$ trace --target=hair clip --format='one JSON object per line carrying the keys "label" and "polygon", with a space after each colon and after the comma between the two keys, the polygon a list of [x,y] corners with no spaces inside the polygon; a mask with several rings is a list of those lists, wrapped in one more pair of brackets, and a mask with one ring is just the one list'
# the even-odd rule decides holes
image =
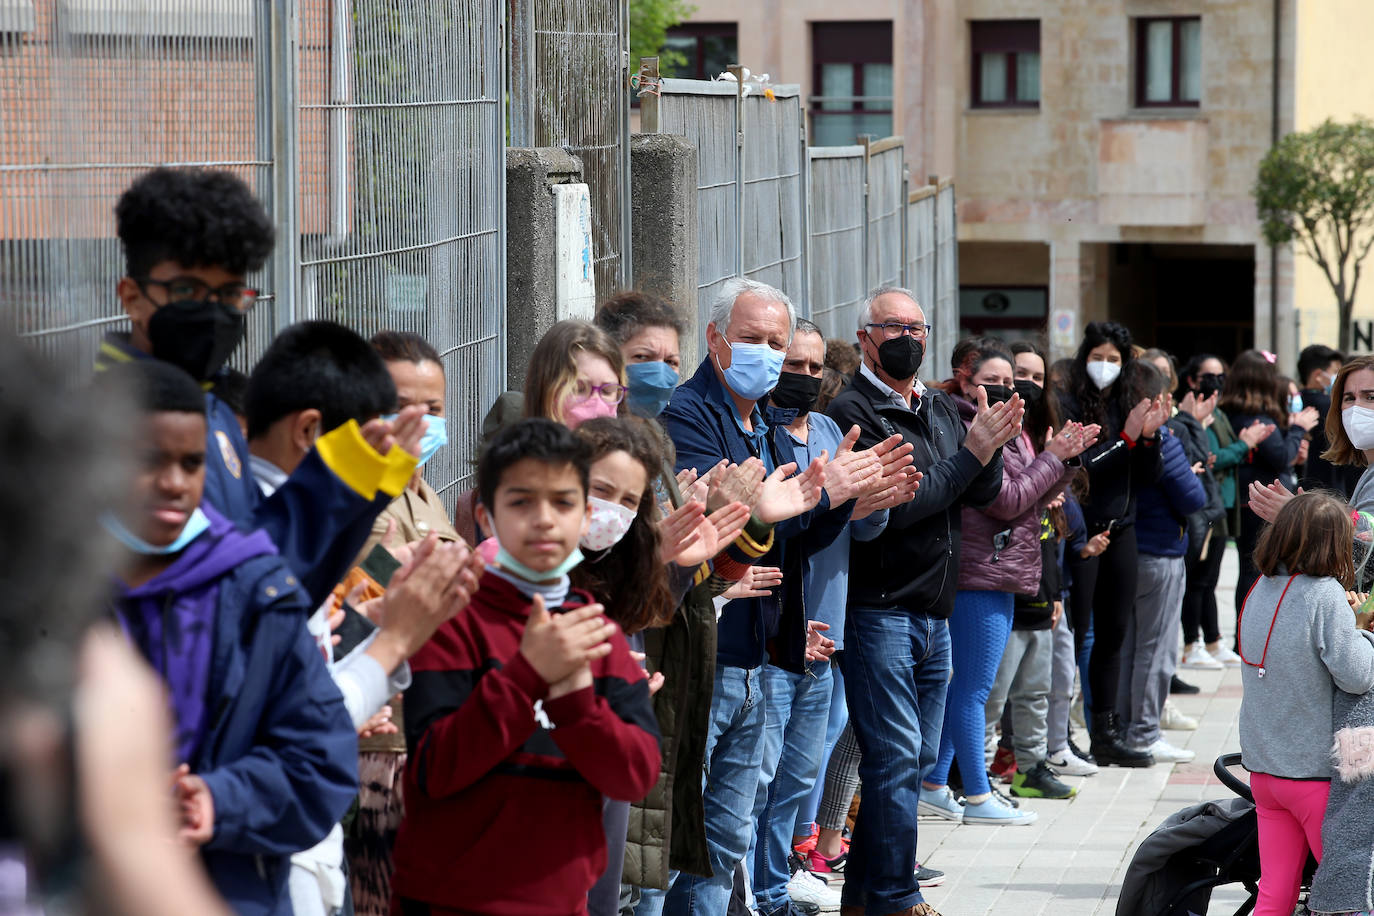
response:
{"label": "hair clip", "polygon": [[1261,350],[1260,353],[1267,362],[1271,364],[1276,364],[1277,360],[1277,355],[1271,351]]}

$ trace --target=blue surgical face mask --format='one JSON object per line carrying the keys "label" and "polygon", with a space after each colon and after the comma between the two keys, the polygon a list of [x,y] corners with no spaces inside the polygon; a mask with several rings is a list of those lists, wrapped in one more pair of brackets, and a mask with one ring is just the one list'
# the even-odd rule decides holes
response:
{"label": "blue surgical face mask", "polygon": [[127,547],[140,555],[151,556],[173,555],[180,552],[210,527],[209,519],[198,506],[193,512],[175,541],[165,546],[156,546],[144,540],[130,530],[112,513],[105,513],[101,518],[101,524],[108,532]]}
{"label": "blue surgical face mask", "polygon": [[627,364],[626,371],[628,386],[627,405],[634,414],[647,418],[657,417],[666,407],[680,379],[679,373],[664,361]]}
{"label": "blue surgical face mask", "polygon": [[1290,395],[1289,408],[1289,413],[1300,413],[1304,408],[1303,400],[1299,394]]}
{"label": "blue surgical face mask", "polygon": [[748,400],[759,400],[778,384],[786,353],[775,349],[766,343],[755,344],[738,342],[732,343],[727,340],[726,344],[732,351],[732,365],[722,370],[726,384],[736,394]]}
{"label": "blue surgical face mask", "polygon": [[529,582],[540,583],[562,578],[583,561],[583,556],[579,548],[575,548],[563,562],[547,573],[535,570],[515,558],[505,547],[500,547],[495,559],[495,563]]}
{"label": "blue surgical face mask", "polygon": [[[418,466],[422,466],[442,447],[448,443],[445,418],[431,414],[425,415],[426,430],[421,439]],[[383,415],[381,419],[391,422],[397,420],[398,414]]]}

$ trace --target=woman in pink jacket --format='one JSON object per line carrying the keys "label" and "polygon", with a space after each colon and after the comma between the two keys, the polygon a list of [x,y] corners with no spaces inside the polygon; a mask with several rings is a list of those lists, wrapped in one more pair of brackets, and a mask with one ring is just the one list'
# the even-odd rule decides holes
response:
{"label": "woman in pink jacket", "polygon": [[[1099,427],[1070,423],[1053,436],[1047,432],[1044,450],[1037,452],[1028,430],[1002,448],[1004,476],[998,498],[983,510],[964,508],[955,611],[949,621],[953,670],[946,706],[938,761],[922,785],[920,811],[968,823],[999,825],[1030,824],[1037,816],[1008,806],[991,792],[984,763],[985,706],[1011,630],[1015,594],[1035,594],[1041,575],[1040,516],[1046,505],[1060,491],[1070,468],[1065,464],[1094,443]],[[966,426],[972,423],[981,400],[992,403],[1009,399],[1014,391],[1013,356],[999,345],[986,344],[975,351],[969,375],[952,391]],[[961,806],[947,786],[950,767],[957,755],[964,782],[965,802]]]}

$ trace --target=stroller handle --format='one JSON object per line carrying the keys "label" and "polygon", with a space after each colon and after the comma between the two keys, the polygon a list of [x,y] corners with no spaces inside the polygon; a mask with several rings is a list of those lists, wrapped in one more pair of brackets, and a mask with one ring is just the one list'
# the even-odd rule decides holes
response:
{"label": "stroller handle", "polygon": [[1254,799],[1252,791],[1249,785],[1237,778],[1230,768],[1242,766],[1242,756],[1239,752],[1220,755],[1215,761],[1213,767],[1214,773],[1220,782],[1238,796],[1253,803]]}

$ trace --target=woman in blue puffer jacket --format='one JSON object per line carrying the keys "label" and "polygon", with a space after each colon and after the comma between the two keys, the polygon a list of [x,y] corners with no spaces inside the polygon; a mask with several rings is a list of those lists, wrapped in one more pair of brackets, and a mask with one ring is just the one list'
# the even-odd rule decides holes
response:
{"label": "woman in blue puffer jacket", "polygon": [[[1067,425],[1038,453],[1026,431],[1003,447],[1003,479],[998,498],[984,510],[964,509],[955,610],[949,622],[953,667],[937,764],[922,784],[920,810],[963,822],[999,825],[1032,823],[1036,815],[1009,807],[991,793],[983,758],[985,706],[1011,630],[1015,594],[1035,594],[1041,572],[1040,513],[1059,491],[1069,470],[1065,463],[1096,442],[1097,426]],[[1014,375],[1012,353],[995,344],[979,348],[969,364],[969,374],[952,393],[966,427],[973,422],[981,396],[989,403],[1008,400],[1013,395]],[[947,786],[950,768],[956,756],[961,762],[966,804],[960,808]]]}

